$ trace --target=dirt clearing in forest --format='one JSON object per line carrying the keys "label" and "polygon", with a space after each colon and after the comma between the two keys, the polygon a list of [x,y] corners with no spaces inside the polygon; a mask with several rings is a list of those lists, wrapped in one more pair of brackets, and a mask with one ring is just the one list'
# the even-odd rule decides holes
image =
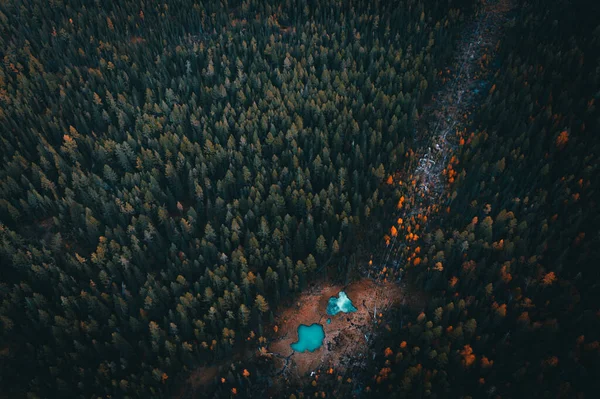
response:
{"label": "dirt clearing in forest", "polygon": [[[295,304],[281,311],[276,319],[277,331],[267,349],[273,354],[277,369],[284,378],[294,379],[316,371],[332,368],[338,372],[342,372],[350,365],[354,366],[359,364],[366,358],[372,333],[375,325],[374,310],[377,304],[377,320],[381,319],[378,314],[393,305],[401,304],[402,296],[401,287],[395,283],[385,282],[377,283],[370,279],[362,279],[346,286],[338,285],[325,285],[319,284],[309,289],[298,298]],[[297,328],[301,324],[310,325],[314,323],[322,324],[325,334],[325,338],[321,347],[313,352],[296,353],[289,346],[298,340]],[[328,315],[326,311],[329,299],[333,296],[337,296],[340,291],[345,291],[358,311],[351,313],[339,313],[334,316]],[[327,319],[331,319],[331,323],[327,324]]]}

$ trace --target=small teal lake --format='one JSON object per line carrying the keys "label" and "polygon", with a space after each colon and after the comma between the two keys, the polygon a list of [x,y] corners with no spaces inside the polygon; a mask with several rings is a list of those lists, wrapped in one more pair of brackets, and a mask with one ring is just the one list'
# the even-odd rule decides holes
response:
{"label": "small teal lake", "polygon": [[302,324],[298,327],[298,342],[292,343],[291,346],[292,349],[297,352],[303,352],[307,350],[312,352],[322,346],[325,335],[323,327],[319,323],[315,323],[309,326]]}
{"label": "small teal lake", "polygon": [[348,313],[355,312],[358,310],[353,305],[350,299],[349,299],[344,291],[340,291],[337,298],[332,296],[329,300],[327,308],[327,314],[333,316],[341,312]]}

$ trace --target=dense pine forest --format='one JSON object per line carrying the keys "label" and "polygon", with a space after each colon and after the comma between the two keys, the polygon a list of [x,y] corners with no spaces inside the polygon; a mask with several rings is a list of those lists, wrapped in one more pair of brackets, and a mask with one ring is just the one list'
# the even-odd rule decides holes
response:
{"label": "dense pine forest", "polygon": [[[461,69],[456,57],[473,22],[493,11],[496,0],[328,0],[166,1],[8,0],[0,2],[0,276],[0,398],[364,397],[501,398],[537,397],[592,398],[600,364],[600,245],[598,201],[599,175],[600,27],[598,7],[587,8],[575,1],[498,1],[505,7],[490,52],[477,57],[479,89],[448,147],[448,160],[439,179],[439,195],[420,193],[418,181],[402,173],[417,162],[423,146],[422,125],[438,95]],[[367,366],[338,372],[335,368],[275,384],[278,373],[267,348],[277,329],[276,316],[315,284],[360,280],[395,282],[420,301],[394,306],[375,316]],[[398,208],[414,206],[417,194],[432,199],[425,212],[397,221]],[[186,389],[190,373],[201,374],[216,369],[197,390]],[[477,33],[486,38],[489,26]]]}

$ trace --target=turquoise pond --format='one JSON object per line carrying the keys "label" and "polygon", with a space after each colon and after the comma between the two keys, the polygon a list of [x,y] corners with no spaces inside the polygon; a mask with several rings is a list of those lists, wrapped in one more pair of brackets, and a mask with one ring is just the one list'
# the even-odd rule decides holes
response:
{"label": "turquoise pond", "polygon": [[309,351],[312,352],[322,346],[325,335],[323,327],[319,323],[315,323],[309,326],[302,324],[298,327],[298,342],[291,344],[291,347],[294,351],[299,352]]}
{"label": "turquoise pond", "polygon": [[353,305],[350,299],[349,299],[344,291],[340,291],[337,298],[332,296],[329,300],[327,308],[327,314],[333,316],[341,312],[348,313],[355,312],[358,310]]}

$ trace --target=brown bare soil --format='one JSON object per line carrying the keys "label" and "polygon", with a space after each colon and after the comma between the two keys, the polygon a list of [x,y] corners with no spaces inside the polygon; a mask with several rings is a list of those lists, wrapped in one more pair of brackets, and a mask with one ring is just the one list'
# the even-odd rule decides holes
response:
{"label": "brown bare soil", "polygon": [[[397,284],[386,282],[375,283],[372,279],[361,279],[345,287],[338,285],[318,285],[302,295],[294,305],[282,310],[276,320],[278,330],[268,349],[279,361],[275,362],[280,374],[287,379],[297,379],[313,371],[333,369],[342,373],[350,364],[355,365],[365,360],[369,347],[368,340],[382,312],[390,306],[399,304],[403,300],[401,288]],[[292,351],[290,345],[298,340],[297,329],[300,324],[310,325],[317,322],[323,325],[325,336],[323,346],[315,351],[300,353]],[[344,290],[358,311],[351,313],[340,313],[334,316],[327,315],[326,310],[329,298]],[[327,318],[331,318],[331,323],[327,324]],[[374,316],[375,304],[377,311]]]}

